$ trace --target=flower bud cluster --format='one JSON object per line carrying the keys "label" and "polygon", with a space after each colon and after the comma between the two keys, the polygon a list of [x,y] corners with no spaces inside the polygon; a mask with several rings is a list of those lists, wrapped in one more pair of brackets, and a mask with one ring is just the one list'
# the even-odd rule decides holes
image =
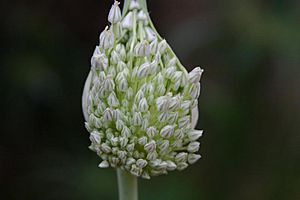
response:
{"label": "flower bud cluster", "polygon": [[83,108],[86,120],[85,125],[90,135],[91,144],[89,148],[97,153],[102,160],[98,167],[102,168],[113,167],[125,170],[136,176],[148,179],[152,176],[166,174],[170,171],[184,169],[201,158],[197,153],[200,147],[198,140],[202,135],[202,130],[195,130],[193,123],[195,117],[192,111],[198,109],[198,98],[200,94],[200,81],[203,71],[199,66],[188,73],[179,61],[165,40],[161,39],[152,26],[148,14],[143,11],[137,1],[134,0],[122,17],[118,2],[114,3],[109,13],[108,20],[111,24],[100,35],[99,46],[96,46],[91,62],[91,71],[85,86],[83,97]]}

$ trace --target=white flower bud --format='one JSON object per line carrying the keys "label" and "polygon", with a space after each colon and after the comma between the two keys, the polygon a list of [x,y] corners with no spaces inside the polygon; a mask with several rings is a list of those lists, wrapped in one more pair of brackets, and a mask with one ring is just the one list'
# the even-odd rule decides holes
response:
{"label": "white flower bud", "polygon": [[111,128],[107,128],[109,129],[106,129],[106,137],[109,141],[110,140],[114,137],[113,130]]}
{"label": "white flower bud", "polygon": [[133,13],[131,12],[129,12],[124,18],[122,22],[122,27],[128,29],[130,29],[130,31],[133,27]]}
{"label": "white flower bud", "polygon": [[167,138],[171,137],[172,133],[173,135],[174,130],[174,126],[170,125],[169,125],[165,126],[165,127],[161,129],[160,135],[165,138]]}
{"label": "white flower bud", "polygon": [[122,44],[117,44],[116,46],[116,50],[118,53],[122,61],[125,61],[126,59],[126,50],[124,45]]}
{"label": "white flower bud", "polygon": [[153,138],[157,133],[157,129],[154,127],[149,127],[148,129],[147,127],[147,132],[146,132],[149,138]]}
{"label": "white flower bud", "polygon": [[168,165],[168,163],[164,161],[161,162],[157,165],[154,167],[158,170],[162,170],[163,171],[167,169]]}
{"label": "white flower bud", "polygon": [[173,66],[171,67],[166,68],[165,73],[165,77],[169,78],[173,77],[176,70],[177,69]]}
{"label": "white flower bud", "polygon": [[123,137],[127,138],[131,136],[131,132],[129,128],[127,126],[123,126],[123,128],[121,132],[122,137]]}
{"label": "white flower bud", "polygon": [[156,48],[154,49],[152,49],[156,51],[157,45],[158,45],[157,38],[157,37],[155,33],[152,29],[153,28],[147,27],[145,28],[146,36],[147,40],[151,42],[152,42],[151,45],[155,40],[156,46],[155,44]]}
{"label": "white flower bud", "polygon": [[189,154],[188,156],[188,160],[189,164],[193,164],[197,162],[201,157],[201,155],[195,154]]}
{"label": "white flower bud", "polygon": [[135,55],[138,56],[146,56],[150,55],[151,51],[150,50],[150,46],[148,41],[144,40],[144,41],[137,43],[134,49]]}
{"label": "white flower bud", "polygon": [[141,130],[146,131],[149,125],[149,120],[147,118],[143,118],[142,122],[142,126]]}
{"label": "white flower bud", "polygon": [[116,80],[121,80],[119,79],[125,78],[125,74],[123,72],[124,69],[128,67],[126,65],[123,61],[119,61],[116,67],[118,73],[116,77]]}
{"label": "white flower bud", "polygon": [[98,132],[97,131],[93,131],[90,135],[90,139],[92,143],[99,145],[101,142],[101,138]]}
{"label": "white flower bud", "polygon": [[182,152],[178,154],[175,156],[175,162],[178,163],[186,162],[187,160],[187,156],[189,155],[185,152]]}
{"label": "white flower bud", "polygon": [[149,73],[151,69],[151,67],[150,63],[146,63],[148,62],[144,63],[138,68],[137,75],[137,76],[139,79],[146,78],[144,77],[148,76]]}
{"label": "white flower bud", "polygon": [[115,92],[111,92],[107,99],[107,102],[110,107],[115,107],[119,106],[119,102],[116,96]]}
{"label": "white flower bud", "polygon": [[118,137],[112,137],[110,141],[111,145],[115,147],[118,146],[119,142],[119,141]]}
{"label": "white flower bud", "polygon": [[104,111],[103,116],[104,123],[111,121],[113,118],[113,114],[111,110],[111,109],[108,108]]}
{"label": "white flower bud", "polygon": [[168,115],[168,119],[167,119],[170,124],[172,124],[176,122],[178,117],[178,113],[176,112],[174,113],[169,113]]}
{"label": "white flower bud", "polygon": [[169,106],[170,106],[169,101],[169,97],[167,96],[163,96],[158,98],[157,97],[156,103],[158,111],[164,111],[168,110]]}
{"label": "white flower bud", "polygon": [[134,158],[130,157],[129,157],[126,162],[126,165],[130,165],[130,166],[135,163],[136,163],[136,160]]}
{"label": "white flower bud", "polygon": [[111,152],[111,148],[108,144],[104,143],[101,145],[101,150],[106,153],[110,153]]}
{"label": "white flower bud", "polygon": [[165,51],[168,45],[166,41],[167,40],[162,40],[158,45],[158,52],[159,50],[160,54],[163,54]]}
{"label": "white flower bud", "polygon": [[189,115],[184,117],[183,117],[178,120],[178,126],[179,128],[188,127],[188,126],[190,123],[190,116]]}
{"label": "white flower bud", "polygon": [[123,130],[123,128],[124,124],[122,120],[117,120],[116,123],[116,129],[119,131]]}
{"label": "white flower bud", "polygon": [[132,175],[136,176],[140,176],[142,172],[142,169],[138,167],[134,164],[133,164],[130,171]]}
{"label": "white flower bud", "polygon": [[116,109],[112,111],[113,115],[113,118],[116,122],[116,120],[123,119],[124,118],[124,114],[119,111],[121,110],[118,109]]}
{"label": "white flower bud", "polygon": [[121,91],[125,92],[128,88],[128,83],[125,79],[121,79],[118,86],[119,89]]}
{"label": "white flower bud", "polygon": [[98,45],[95,49],[94,53],[91,59],[91,65],[94,69],[98,69],[99,71],[103,71],[107,69],[108,64],[108,60],[106,56],[100,52]]}
{"label": "white flower bud", "polygon": [[193,153],[198,151],[200,147],[200,143],[195,141],[190,143],[189,144],[187,148],[188,152]]}
{"label": "white flower bud", "polygon": [[91,123],[85,122],[85,128],[86,128],[88,132],[92,132],[93,130],[90,124]]}
{"label": "white flower bud", "polygon": [[143,172],[142,177],[142,178],[150,180],[148,179],[150,179],[150,175],[146,172]]}
{"label": "white flower bud", "polygon": [[177,168],[180,172],[181,171],[187,168],[188,166],[188,164],[184,162],[179,163],[177,164]]}
{"label": "white flower bud", "polygon": [[143,10],[139,11],[137,15],[137,19],[141,21],[147,21],[147,16]]}
{"label": "white flower bud", "polygon": [[133,97],[133,92],[132,88],[129,87],[127,91],[126,92],[125,97],[127,100],[131,99],[132,95]]}
{"label": "white flower bud", "polygon": [[141,112],[145,112],[148,111],[149,108],[146,98],[142,98],[142,99],[139,104],[139,109]]}
{"label": "white flower bud", "polygon": [[156,144],[154,140],[152,140],[144,146],[145,151],[149,152],[153,152],[156,148]]}
{"label": "white flower bud", "polygon": [[94,126],[98,129],[100,129],[102,125],[101,120],[102,119],[96,118],[95,123],[94,121]]}
{"label": "white flower bud", "polygon": [[108,74],[112,76],[113,77],[115,77],[117,72],[116,73],[116,68],[114,66],[110,66],[108,69]]}
{"label": "white flower bud", "polygon": [[142,168],[146,167],[148,163],[146,160],[142,159],[138,159],[136,162],[137,167]]}
{"label": "white flower bud", "polygon": [[146,156],[147,160],[148,160],[152,161],[156,159],[158,155],[156,151],[151,151],[147,154],[147,158]]}
{"label": "white flower bud", "polygon": [[180,108],[181,102],[181,100],[179,96],[174,96],[176,97],[172,97],[169,101],[169,108],[170,110],[174,110]]}
{"label": "white flower bud", "polygon": [[162,140],[162,143],[158,145],[159,149],[160,149],[160,153],[163,153],[167,151],[169,147],[169,141],[168,140],[164,140],[163,142]]}
{"label": "white flower bud", "polygon": [[114,50],[111,52],[110,63],[113,65],[117,65],[119,61],[121,61],[119,54]]}
{"label": "white flower bud", "polygon": [[166,89],[163,85],[159,85],[157,89],[157,91],[158,95],[162,95],[165,94],[166,90]]}
{"label": "white flower bud", "polygon": [[109,165],[108,161],[105,160],[101,162],[98,166],[100,168],[108,168],[109,166]]}
{"label": "white flower bud", "polygon": [[122,148],[126,147],[126,146],[128,143],[128,139],[125,137],[120,137],[119,139],[120,145]]}
{"label": "white flower bud", "polygon": [[134,145],[135,147],[134,143],[127,145],[126,149],[128,150],[126,151],[133,152],[134,150]]}
{"label": "white flower bud", "polygon": [[168,160],[167,162],[166,160],[167,166],[167,170],[172,171],[176,169],[177,167],[177,165],[172,161]]}
{"label": "white flower bud", "polygon": [[175,71],[177,72],[174,72],[172,77],[171,78],[171,79],[174,83],[179,82],[180,82],[183,75],[183,72],[179,71]]}
{"label": "white flower bud", "polygon": [[114,43],[114,35],[112,31],[106,27],[104,31],[100,34],[99,40],[100,40],[99,46],[104,49],[108,49],[112,47],[113,47]]}
{"label": "white flower bud", "polygon": [[199,67],[197,67],[191,71],[188,76],[189,76],[189,79],[190,83],[198,83],[200,81],[202,73],[205,71]]}
{"label": "white flower bud", "polygon": [[134,0],[130,2],[129,9],[132,10],[136,9],[140,9],[140,5],[139,5],[138,1]]}
{"label": "white flower bud", "polygon": [[190,90],[190,95],[193,99],[197,99],[199,97],[200,93],[200,83],[194,83],[196,84],[192,84],[192,86]]}
{"label": "white flower bud", "polygon": [[144,136],[138,139],[138,143],[143,146],[146,145],[147,141],[147,137]]}
{"label": "white flower bud", "polygon": [[[98,79],[100,83],[104,81],[106,79],[106,75],[105,72],[101,71],[99,74],[99,75]],[[108,62],[108,61],[107,60],[107,62]],[[96,79],[96,76],[95,77]]]}
{"label": "white flower bud", "polygon": [[203,130],[193,130],[189,132],[188,133],[188,137],[190,141],[195,141],[199,139],[202,135],[203,134]]}
{"label": "white flower bud", "polygon": [[169,117],[169,114],[166,112],[162,112],[164,113],[161,113],[158,117],[159,122],[163,123],[167,121]]}
{"label": "white flower bud", "polygon": [[175,65],[176,65],[176,64],[178,60],[176,57],[174,57],[168,61],[167,66],[167,67],[171,67]]}
{"label": "white flower bud", "polygon": [[183,112],[183,115],[187,115],[190,111],[191,102],[189,101],[185,101],[181,104],[181,108]]}
{"label": "white flower bud", "polygon": [[126,158],[127,152],[125,151],[119,151],[117,152],[118,158],[122,160]]}
{"label": "white flower bud", "polygon": [[103,86],[103,90],[106,91],[110,92],[111,91],[114,89],[115,85],[112,77],[109,75],[109,77],[108,75],[104,81]]}
{"label": "white flower bud", "polygon": [[140,112],[135,112],[133,115],[133,125],[136,126],[140,126],[142,123],[142,117]]}
{"label": "white flower bud", "polygon": [[117,1],[115,1],[110,10],[108,17],[108,21],[112,23],[113,24],[114,24],[120,21],[121,19],[121,11],[119,7],[119,4],[121,4]]}
{"label": "white flower bud", "polygon": [[154,83],[155,81],[157,85],[165,84],[164,83],[164,77],[161,73],[160,71],[154,79]]}

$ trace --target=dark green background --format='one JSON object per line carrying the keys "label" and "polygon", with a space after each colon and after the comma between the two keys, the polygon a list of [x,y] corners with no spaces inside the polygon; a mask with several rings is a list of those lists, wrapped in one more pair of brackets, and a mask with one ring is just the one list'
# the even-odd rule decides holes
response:
{"label": "dark green background", "polygon": [[[167,39],[181,60],[189,70],[198,65],[205,69],[202,81],[202,93],[200,97],[200,120],[197,128],[205,129],[205,134],[201,141],[201,153],[204,158],[183,172],[173,172],[168,175],[154,178],[150,181],[140,180],[140,200],[300,200],[300,38],[300,2],[296,0],[228,0],[224,1],[198,0],[169,0],[159,1],[149,0],[149,8],[151,16],[161,35]],[[81,109],[81,93],[90,65],[90,58],[98,41],[99,34],[107,24],[106,16],[113,1],[103,0],[87,0],[83,1],[59,0],[48,1],[42,0],[3,0],[0,4],[1,35],[0,60],[1,121],[0,150],[0,199],[52,200],[71,199],[106,200],[117,199],[117,185],[115,173],[112,169],[102,170],[97,168],[100,159],[87,148],[89,144],[88,134],[84,127]]]}

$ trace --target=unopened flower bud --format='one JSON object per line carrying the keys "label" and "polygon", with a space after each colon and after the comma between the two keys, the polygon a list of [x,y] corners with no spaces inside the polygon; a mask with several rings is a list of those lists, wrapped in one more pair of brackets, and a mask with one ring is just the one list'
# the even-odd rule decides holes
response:
{"label": "unopened flower bud", "polygon": [[189,164],[193,164],[198,161],[201,157],[201,155],[195,154],[189,154],[188,156],[188,160]]}
{"label": "unopened flower bud", "polygon": [[134,50],[135,54],[135,55],[140,56],[147,56],[151,53],[150,48],[149,42],[145,40],[144,41],[137,43]]}
{"label": "unopened flower bud", "polygon": [[119,4],[121,4],[117,1],[115,1],[110,10],[108,17],[108,21],[112,23],[113,24],[114,24],[120,21],[121,19],[121,11],[119,7]]}
{"label": "unopened flower bud", "polygon": [[168,45],[167,44],[166,40],[162,40],[158,45],[158,50],[161,54],[164,53],[164,52],[166,49]]}
{"label": "unopened flower bud", "polygon": [[156,148],[156,144],[154,140],[152,140],[144,146],[145,151],[149,152],[153,152]]}
{"label": "unopened flower bud", "polygon": [[109,165],[108,161],[105,160],[103,161],[99,164],[100,169],[101,168],[108,168],[109,166]]}
{"label": "unopened flower bud", "polygon": [[182,153],[177,154],[175,158],[175,161],[178,163],[186,162],[187,160],[187,158],[188,154],[184,152],[180,152]]}
{"label": "unopened flower bud", "polygon": [[128,29],[132,29],[133,27],[133,13],[131,12],[129,12],[125,17],[122,22],[122,27]]}
{"label": "unopened flower bud", "polygon": [[198,142],[194,142],[196,141],[192,142],[188,145],[187,150],[192,153],[197,152],[198,151],[200,147],[200,143]]}
{"label": "unopened flower bud", "polygon": [[138,1],[134,0],[130,2],[129,9],[132,10],[136,9],[140,9],[140,5],[139,5]]}
{"label": "unopened flower bud", "polygon": [[146,160],[142,159],[138,159],[136,162],[137,167],[142,168],[146,167],[147,165],[148,164]]}
{"label": "unopened flower bud", "polygon": [[192,141],[198,140],[202,135],[203,134],[203,130],[193,130],[189,132],[188,135],[189,140]]}
{"label": "unopened flower bud", "polygon": [[147,21],[147,16],[143,10],[139,11],[139,12],[137,16],[137,19],[141,21]]}
{"label": "unopened flower bud", "polygon": [[204,70],[199,67],[197,67],[193,69],[189,74],[189,81],[192,83],[198,83],[200,81],[201,77],[202,74]]}
{"label": "unopened flower bud", "polygon": [[108,49],[112,47],[113,47],[114,43],[114,35],[112,31],[106,27],[104,31],[100,34],[99,40],[100,40],[99,46],[104,49]]}
{"label": "unopened flower bud", "polygon": [[153,137],[157,134],[157,129],[154,127],[150,127],[147,129],[147,133],[148,137],[152,138]]}
{"label": "unopened flower bud", "polygon": [[174,126],[168,125],[166,126],[165,127],[161,129],[160,135],[165,138],[168,138],[172,136],[170,135],[172,135],[174,130]]}

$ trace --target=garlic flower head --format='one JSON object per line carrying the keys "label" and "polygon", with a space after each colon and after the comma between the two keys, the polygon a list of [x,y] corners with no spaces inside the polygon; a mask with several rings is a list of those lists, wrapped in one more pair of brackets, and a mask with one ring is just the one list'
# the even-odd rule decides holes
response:
{"label": "garlic flower head", "polygon": [[198,117],[198,98],[200,94],[200,81],[203,70],[199,67],[188,73],[165,40],[160,37],[153,26],[148,14],[141,7],[137,1],[132,1],[125,13],[121,14],[118,1],[113,4],[108,17],[111,26],[104,29],[100,36],[99,46],[97,46],[91,59],[91,69],[85,84],[82,102],[86,128],[90,135],[91,144],[89,148],[97,153],[102,161],[99,165],[100,169],[110,167],[123,169],[136,176],[148,179],[152,176],[165,174],[169,171],[185,169],[188,165],[196,162],[201,156],[197,153],[201,144],[197,141],[202,135],[202,130],[194,130]]}

